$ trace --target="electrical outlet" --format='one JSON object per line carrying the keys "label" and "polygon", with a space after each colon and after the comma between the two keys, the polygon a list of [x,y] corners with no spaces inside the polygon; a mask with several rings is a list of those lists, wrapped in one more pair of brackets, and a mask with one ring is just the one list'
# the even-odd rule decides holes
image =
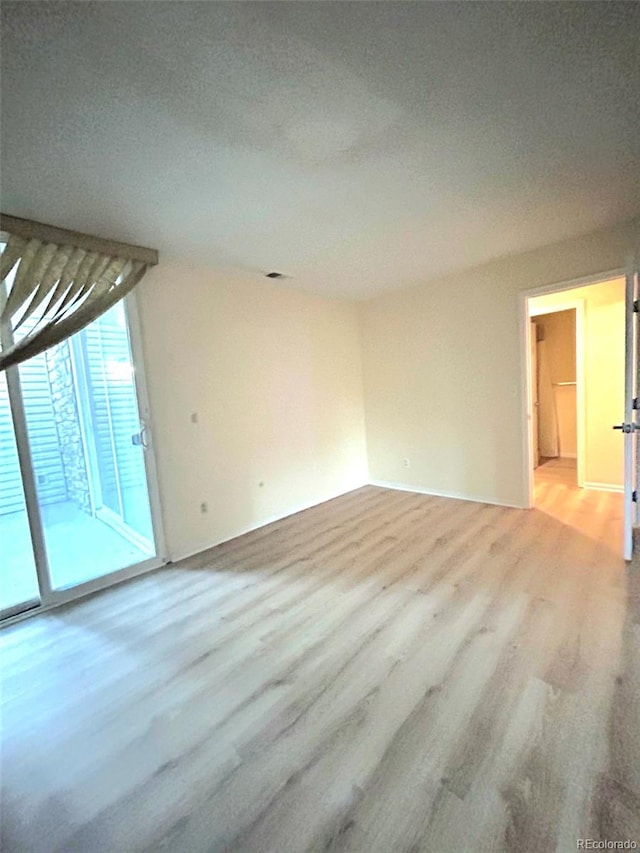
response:
{"label": "electrical outlet", "polygon": [[206,502],[202,502],[200,505],[200,510],[202,514],[206,514],[208,511],[208,506]]}
{"label": "electrical outlet", "polygon": [[197,412],[193,412],[191,415],[190,420],[191,418],[191,423],[196,424],[198,423],[198,414]]}
{"label": "electrical outlet", "polygon": [[407,467],[407,469],[411,467],[410,459],[408,458],[404,458],[403,460],[403,464],[406,469]]}

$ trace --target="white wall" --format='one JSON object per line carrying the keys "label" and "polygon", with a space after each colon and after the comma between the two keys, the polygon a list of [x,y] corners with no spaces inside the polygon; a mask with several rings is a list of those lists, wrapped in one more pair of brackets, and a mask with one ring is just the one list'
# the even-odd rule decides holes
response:
{"label": "white wall", "polygon": [[[624,267],[631,251],[640,249],[640,225],[637,221],[504,259],[458,274],[378,297],[363,304],[361,310],[367,439],[371,481],[394,483],[424,490],[522,506],[527,505],[523,405],[526,393],[522,373],[520,335],[520,293],[533,288]],[[409,458],[411,468],[405,468],[402,459]]]}
{"label": "white wall", "polygon": [[[138,295],[168,553],[173,560],[194,553],[272,520],[372,481],[517,505],[526,504],[519,329],[519,293],[530,288],[621,267],[640,230],[635,223],[483,266],[466,273],[388,294],[359,305],[317,297],[271,283],[162,261],[140,284]],[[199,513],[202,501],[208,502],[208,514]],[[191,412],[198,412],[198,424],[191,423]]]}
{"label": "white wall", "polygon": [[[367,482],[361,356],[356,305],[299,293],[262,279],[258,282],[163,262],[147,275],[137,289],[168,554],[174,560],[201,550],[280,517],[358,487]],[[208,514],[200,514],[200,503],[208,502]],[[191,423],[191,413],[198,413],[198,424]]]}
{"label": "white wall", "polygon": [[[624,373],[625,351],[624,331],[625,317],[625,279],[619,278],[589,286],[547,295],[530,300],[531,310],[551,308],[555,305],[582,299],[584,305],[584,361],[583,365],[585,393],[585,451],[584,468],[585,486],[622,488],[624,473],[623,438],[621,432],[612,430],[613,423],[621,423],[624,418]],[[548,314],[535,319],[544,322],[559,315]]]}

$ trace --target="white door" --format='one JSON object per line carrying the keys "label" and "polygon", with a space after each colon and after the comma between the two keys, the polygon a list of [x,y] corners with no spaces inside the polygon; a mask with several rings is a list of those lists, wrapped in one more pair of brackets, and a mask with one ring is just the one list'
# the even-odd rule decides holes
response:
{"label": "white door", "polygon": [[622,431],[624,436],[624,513],[623,552],[625,560],[631,560],[633,553],[633,530],[636,518],[634,498],[637,488],[637,446],[636,432],[640,427],[634,402],[639,397],[638,382],[639,375],[638,364],[640,323],[638,321],[638,307],[639,289],[637,272],[629,272],[626,277],[625,359],[625,404],[624,423],[613,427]]}

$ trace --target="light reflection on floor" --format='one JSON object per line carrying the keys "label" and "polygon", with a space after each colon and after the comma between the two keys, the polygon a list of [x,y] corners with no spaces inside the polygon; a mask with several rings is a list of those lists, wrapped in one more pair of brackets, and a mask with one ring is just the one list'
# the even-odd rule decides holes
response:
{"label": "light reflection on floor", "polygon": [[[61,589],[110,573],[149,558],[152,554],[139,548],[107,524],[83,512],[71,500],[43,507],[42,516],[53,587]],[[26,510],[0,516],[0,610],[38,598],[38,588]]]}

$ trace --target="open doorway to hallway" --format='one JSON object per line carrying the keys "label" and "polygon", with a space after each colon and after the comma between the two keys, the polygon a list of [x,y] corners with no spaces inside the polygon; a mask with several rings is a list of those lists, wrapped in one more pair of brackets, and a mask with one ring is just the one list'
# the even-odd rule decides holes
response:
{"label": "open doorway to hallway", "polygon": [[[581,304],[569,302],[562,306],[548,305],[543,296],[538,305],[530,307],[531,337],[531,384],[534,401],[533,463],[535,484],[560,482],[570,486],[583,485],[582,469],[579,483],[577,464],[578,435],[577,352],[578,311],[582,310]],[[582,383],[581,385],[581,407],[583,403]],[[580,316],[581,339],[583,322]]]}
{"label": "open doorway to hallway", "polygon": [[595,517],[609,519],[606,536],[616,550],[620,550],[624,481],[624,449],[620,434],[612,429],[624,410],[625,386],[625,277],[617,277],[583,286],[543,293],[527,299],[529,335],[530,442],[534,506],[590,534],[604,528],[595,522]]}

